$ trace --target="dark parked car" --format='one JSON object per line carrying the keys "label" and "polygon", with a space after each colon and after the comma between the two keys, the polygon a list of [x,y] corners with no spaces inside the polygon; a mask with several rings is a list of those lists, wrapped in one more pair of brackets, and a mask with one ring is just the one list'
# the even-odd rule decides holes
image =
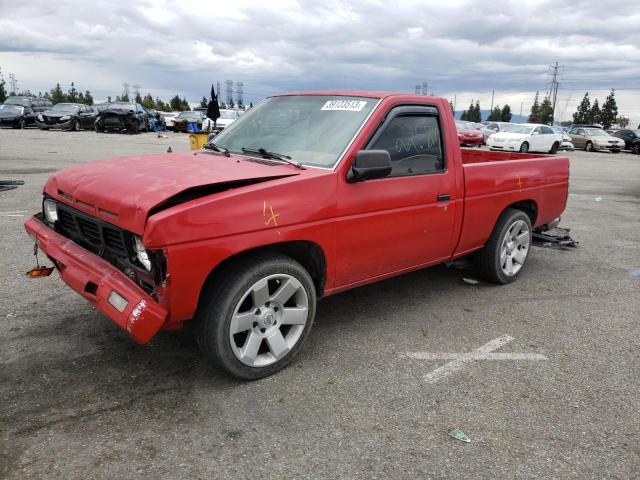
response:
{"label": "dark parked car", "polygon": [[30,107],[15,105],[8,105],[4,104],[0,106],[0,127],[9,127],[21,129],[28,125],[34,125],[34,117],[32,109]]}
{"label": "dark parked car", "polygon": [[49,109],[52,105],[50,101],[46,99],[33,96],[10,96],[5,100],[4,105],[13,105],[27,107],[31,109],[35,115]]}
{"label": "dark parked car", "polygon": [[96,132],[126,132],[134,134],[138,133],[142,130],[149,132],[149,120],[147,112],[139,103],[112,102],[102,109],[98,115],[95,125]]}
{"label": "dark parked car", "polygon": [[635,154],[640,154],[640,129],[622,129],[624,130],[619,130],[614,133],[613,132],[613,136],[623,139],[625,142],[625,148],[631,150]]}
{"label": "dark parked car", "polygon": [[66,130],[78,131],[82,129],[93,129],[96,117],[96,112],[89,106],[83,104],[69,103],[59,103],[42,113],[39,113],[36,117],[36,124],[40,129],[47,130],[52,128]]}

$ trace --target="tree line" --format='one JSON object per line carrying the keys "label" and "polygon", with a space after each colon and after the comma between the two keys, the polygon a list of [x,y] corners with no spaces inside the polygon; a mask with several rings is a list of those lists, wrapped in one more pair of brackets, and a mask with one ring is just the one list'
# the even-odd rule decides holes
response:
{"label": "tree line", "polygon": [[[499,105],[495,106],[487,117],[487,121],[494,122],[492,121],[510,122],[512,117],[511,107],[506,103],[501,109]],[[460,120],[478,123],[482,122],[482,115],[479,101],[474,102],[472,101],[468,109],[463,111],[461,115]],[[453,106],[450,102],[451,107],[453,112]]]}
{"label": "tree line", "polygon": [[628,124],[628,119],[618,118],[618,109],[615,97],[615,91],[613,88],[605,100],[601,107],[596,97],[592,105],[587,91],[573,116],[573,122],[576,124],[597,124],[601,125],[606,129],[610,129],[613,124],[617,123],[624,129]]}

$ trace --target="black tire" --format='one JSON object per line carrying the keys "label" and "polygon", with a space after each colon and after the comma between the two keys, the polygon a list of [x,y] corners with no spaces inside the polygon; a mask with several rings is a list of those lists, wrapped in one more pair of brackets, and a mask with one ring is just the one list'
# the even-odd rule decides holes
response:
{"label": "black tire", "polygon": [[631,146],[631,153],[633,154],[640,155],[640,143],[638,143]]}
{"label": "black tire", "polygon": [[[203,289],[194,321],[196,339],[201,350],[216,367],[235,377],[247,380],[254,380],[266,377],[279,371],[291,362],[299,352],[310,332],[315,315],[316,305],[316,293],[313,282],[309,274],[299,263],[287,256],[275,254],[253,255],[240,260],[216,275]],[[289,275],[299,281],[308,298],[308,316],[302,333],[297,341],[284,357],[264,367],[254,367],[244,364],[233,352],[230,337],[231,319],[237,306],[252,286],[262,279],[277,274]]]}
{"label": "black tire", "polygon": [[94,128],[97,134],[98,133],[102,133],[104,132],[104,128],[103,130],[98,124],[95,124]]}
{"label": "black tire", "polygon": [[531,248],[531,234],[532,230],[529,216],[521,210],[511,208],[507,208],[500,216],[489,239],[483,249],[478,252],[474,255],[474,262],[481,276],[487,281],[498,284],[507,284],[515,281],[524,267],[521,267],[514,275],[508,275],[503,271],[500,260],[500,255],[503,241],[509,230],[516,222],[523,221],[528,228],[529,233],[528,246],[523,263],[523,266]]}
{"label": "black tire", "polygon": [[558,142],[554,142],[554,143],[550,151],[548,152],[551,154],[555,154],[558,152],[560,145]]}
{"label": "black tire", "polygon": [[129,133],[132,134],[138,134],[139,132],[139,125],[138,121],[133,121],[130,125],[129,129]]}
{"label": "black tire", "polygon": [[615,154],[620,153],[620,150],[611,150],[611,152]]}
{"label": "black tire", "polygon": [[591,141],[587,141],[585,145],[585,151],[589,152],[593,152],[594,151],[593,144]]}
{"label": "black tire", "polygon": [[529,149],[529,145],[528,142],[523,142],[521,146],[520,147],[519,151],[522,153],[528,153]]}
{"label": "black tire", "polygon": [[17,124],[15,124],[13,128],[18,129],[24,129],[25,125],[25,122],[23,118],[19,119]]}

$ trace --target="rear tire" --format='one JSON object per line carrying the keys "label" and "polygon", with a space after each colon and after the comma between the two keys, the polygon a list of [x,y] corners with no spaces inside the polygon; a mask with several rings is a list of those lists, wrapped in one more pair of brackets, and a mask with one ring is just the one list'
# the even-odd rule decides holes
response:
{"label": "rear tire", "polygon": [[631,146],[631,153],[638,155],[640,155],[640,143],[638,143]]}
{"label": "rear tire", "polygon": [[18,121],[18,124],[13,128],[20,129],[24,129],[25,127],[25,122],[24,118],[20,118]]}
{"label": "rear tire", "polygon": [[593,144],[591,141],[587,141],[585,145],[585,151],[589,152],[593,152],[594,151]]}
{"label": "rear tire", "polygon": [[523,268],[531,247],[531,236],[532,228],[529,216],[519,209],[507,208],[500,216],[491,235],[484,248],[474,256],[474,260],[481,276],[488,281],[499,284],[507,284],[515,281]]}
{"label": "rear tire", "polygon": [[254,380],[274,374],[290,363],[300,350],[310,332],[315,315],[316,303],[316,292],[310,275],[300,264],[289,257],[278,254],[245,257],[218,274],[215,280],[208,282],[203,289],[195,319],[196,338],[201,349],[215,366],[236,377],[247,380]]}
{"label": "rear tire", "polygon": [[529,145],[528,142],[523,142],[521,146],[520,147],[519,151],[522,153],[528,153],[529,149]]}
{"label": "rear tire", "polygon": [[560,146],[558,142],[555,142],[552,147],[550,151],[548,152],[551,154],[556,154],[558,151]]}

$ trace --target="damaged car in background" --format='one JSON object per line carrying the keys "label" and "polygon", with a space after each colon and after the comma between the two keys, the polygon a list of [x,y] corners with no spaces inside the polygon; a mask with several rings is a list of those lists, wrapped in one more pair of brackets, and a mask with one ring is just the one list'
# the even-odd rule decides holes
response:
{"label": "damaged car in background", "polygon": [[139,103],[113,102],[104,107],[100,112],[95,122],[95,128],[96,132],[122,132],[136,134],[142,131],[149,131],[149,119],[146,111]]}
{"label": "damaged car in background", "polygon": [[82,129],[93,129],[96,118],[96,113],[92,107],[83,104],[67,103],[58,103],[49,109],[36,115],[36,124],[41,130],[57,129],[74,131],[78,131]]}

